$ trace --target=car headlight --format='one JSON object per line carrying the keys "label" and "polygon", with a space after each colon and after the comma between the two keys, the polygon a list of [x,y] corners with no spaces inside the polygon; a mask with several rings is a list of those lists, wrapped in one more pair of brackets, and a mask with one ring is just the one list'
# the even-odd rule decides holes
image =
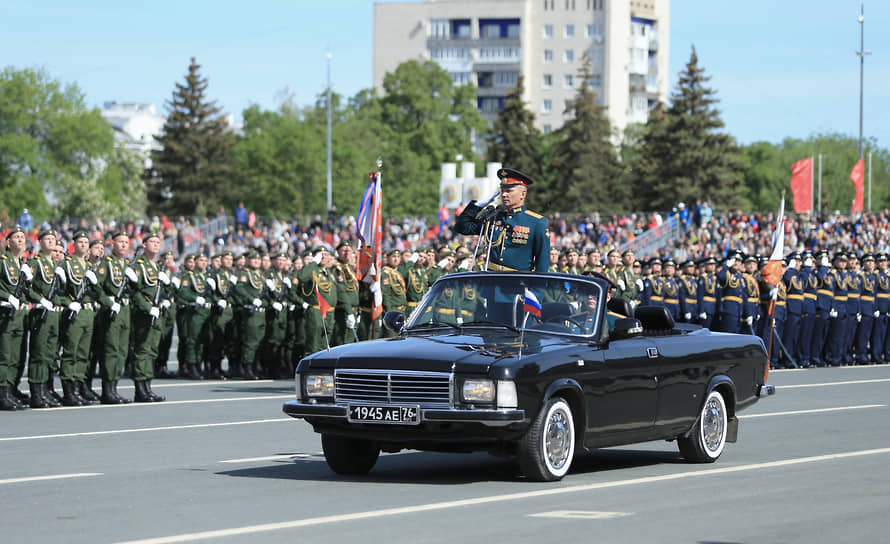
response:
{"label": "car headlight", "polygon": [[490,403],[495,400],[495,385],[493,381],[489,379],[468,379],[463,382],[462,393],[462,400],[469,402],[481,402]]}
{"label": "car headlight", "polygon": [[307,374],[304,379],[304,390],[306,397],[334,397],[334,379],[332,374]]}

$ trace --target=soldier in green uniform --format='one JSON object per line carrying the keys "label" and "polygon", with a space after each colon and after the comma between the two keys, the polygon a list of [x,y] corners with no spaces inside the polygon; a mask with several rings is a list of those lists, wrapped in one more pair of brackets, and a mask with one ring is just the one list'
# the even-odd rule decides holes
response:
{"label": "soldier in green uniform", "polygon": [[7,237],[7,251],[0,256],[2,267],[0,271],[0,323],[0,410],[18,410],[27,408],[28,404],[21,401],[28,400],[18,390],[19,369],[24,363],[21,355],[24,337],[24,318],[27,311],[26,295],[29,278],[33,278],[31,269],[24,261],[26,238],[24,231],[21,227],[17,226],[12,229]]}
{"label": "soldier in green uniform", "polygon": [[287,289],[292,283],[285,273],[287,262],[287,256],[281,253],[274,253],[271,257],[273,266],[265,272],[265,279],[267,286],[267,294],[269,301],[269,307],[266,313],[266,327],[261,349],[262,369],[263,375],[278,378],[282,372],[283,350],[287,321]]}
{"label": "soldier in green uniform", "polygon": [[638,275],[634,272],[635,252],[631,249],[626,249],[621,255],[621,262],[619,278],[624,284],[623,289],[619,283],[620,296],[630,302],[634,301],[637,297],[639,293],[637,285]]}
{"label": "soldier in green uniform", "polygon": [[[60,372],[63,388],[67,398],[69,389],[73,388],[75,395],[85,403],[94,404],[99,402],[99,397],[87,386],[90,361],[90,353],[96,309],[95,294],[93,287],[99,280],[86,259],[89,251],[89,239],[86,231],[77,231],[73,237],[74,254],[66,258],[63,267],[67,280],[64,287],[64,293],[66,310],[62,314],[60,322],[60,334],[62,346]],[[66,382],[72,384],[66,387]]]}
{"label": "soldier in green uniform", "polygon": [[565,250],[567,259],[567,265],[560,272],[579,275],[584,271],[584,267],[579,262],[579,251],[574,247],[570,247]]}
{"label": "soldier in green uniform", "polygon": [[[405,312],[407,307],[406,288],[404,280],[395,267],[397,265],[400,254],[398,250],[392,249],[387,254],[387,264],[382,268],[381,275],[380,286],[382,294],[383,313],[394,310]],[[396,331],[392,331],[388,329],[384,328],[383,333],[383,337],[392,337],[396,335]]]}
{"label": "soldier in green uniform", "polygon": [[[550,241],[547,235],[547,221],[543,216],[527,209],[525,204],[528,188],[533,182],[531,178],[521,172],[507,168],[500,168],[497,174],[501,182],[501,198],[506,211],[503,215],[503,226],[495,226],[492,238],[492,245],[488,270],[514,271],[519,270],[545,272],[549,270]],[[484,210],[472,200],[458,218],[455,227],[456,232],[467,235],[477,235],[482,233]]]}
{"label": "soldier in green uniform", "polygon": [[200,366],[203,359],[203,352],[207,339],[207,321],[210,315],[211,297],[211,290],[206,278],[207,257],[203,255],[197,255],[194,260],[195,264],[194,269],[186,271],[180,278],[180,286],[177,292],[177,313],[183,313],[182,319],[185,324],[185,330],[180,334],[179,341],[184,343],[183,352],[185,357],[179,364],[185,364],[186,376],[190,379],[199,380],[203,378]]}
{"label": "soldier in green uniform", "polygon": [[237,273],[237,280],[233,287],[231,300],[239,317],[238,322],[240,329],[239,339],[241,347],[239,368],[234,369],[232,374],[251,380],[258,379],[254,367],[257,351],[264,336],[266,323],[265,319],[266,305],[264,299],[265,281],[260,269],[261,260],[259,255],[254,249],[246,253],[247,266]]}
{"label": "soldier in green uniform", "polygon": [[415,262],[411,263],[403,276],[406,286],[406,304],[408,314],[413,311],[426,293],[430,286],[428,279],[426,254],[417,252]]}
{"label": "soldier in green uniform", "polygon": [[[301,255],[297,255],[293,259],[289,275],[291,282],[288,297],[290,302],[286,341],[287,346],[286,351],[286,359],[295,365],[304,354],[305,335],[303,300],[299,290],[299,275],[304,265]],[[311,257],[311,250],[302,252]]]}
{"label": "soldier in green uniform", "polygon": [[161,316],[161,294],[164,283],[169,283],[169,277],[161,270],[156,258],[159,254],[161,242],[159,233],[155,231],[147,234],[143,237],[143,253],[130,264],[130,268],[136,275],[132,288],[132,334],[134,341],[132,378],[135,386],[135,402],[157,402],[164,401],[165,397],[155,394],[151,389],[151,384],[161,331],[158,321]]}
{"label": "soldier in green uniform", "polygon": [[178,372],[177,375],[181,378],[188,378],[188,368],[186,362],[187,358],[186,351],[186,343],[182,340],[189,335],[188,303],[182,301],[179,295],[179,290],[182,286],[183,280],[189,281],[188,279],[195,268],[196,254],[186,254],[183,260],[182,269],[172,282],[176,289],[174,301],[175,313],[174,311],[176,328],[179,339],[177,349]]}
{"label": "soldier in green uniform", "polygon": [[607,252],[607,263],[603,273],[613,284],[615,284],[620,292],[624,291],[626,287],[621,272],[621,258],[617,249],[612,249]]}
{"label": "soldier in green uniform", "polygon": [[[99,302],[99,289],[95,286],[92,293],[94,300],[93,304],[94,314],[89,360],[86,375],[85,386],[87,397],[94,396],[98,397],[92,387],[93,378],[100,377],[100,361],[104,346],[104,331],[100,329],[102,319],[100,310],[101,306]],[[94,274],[105,258],[105,244],[103,238],[90,241],[87,261]]]}
{"label": "soldier in green uniform", "polygon": [[337,305],[337,292],[330,270],[334,263],[334,258],[322,247],[318,247],[313,250],[313,257],[309,264],[304,266],[299,275],[300,291],[303,301],[305,328],[306,353],[310,354],[325,348],[330,343],[334,324],[334,311],[329,311],[323,319],[321,312],[320,302],[315,288],[325,300],[327,305],[333,308]]}
{"label": "soldier in green uniform", "polygon": [[175,373],[171,372],[167,367],[171,347],[176,316],[176,305],[172,303],[175,299],[177,286],[180,280],[175,273],[175,257],[172,251],[167,250],[160,255],[160,268],[170,279],[170,283],[162,284],[161,301],[161,317],[157,320],[160,333],[160,337],[158,345],[158,354],[154,364],[154,377],[163,379],[175,377]]}
{"label": "soldier in green uniform", "polygon": [[337,246],[337,259],[332,270],[336,282],[337,294],[337,303],[334,313],[334,332],[332,345],[339,345],[353,343],[356,339],[356,325],[358,316],[359,300],[359,291],[358,280],[355,270],[355,250],[349,243],[344,241]]}
{"label": "soldier in green uniform", "polygon": [[426,273],[428,286],[432,286],[435,281],[445,273],[438,264],[435,250],[429,246],[423,250],[426,257]]}
{"label": "soldier in green uniform", "polygon": [[219,256],[220,266],[209,274],[208,281],[211,287],[212,306],[208,330],[209,332],[205,349],[205,358],[208,366],[206,376],[210,379],[220,379],[225,376],[221,368],[223,355],[226,354],[231,362],[234,358],[231,353],[233,334],[233,310],[230,300],[230,294],[237,279],[232,269],[233,256],[231,252],[226,251]]}
{"label": "soldier in green uniform", "polygon": [[106,404],[121,404],[131,402],[118,394],[117,386],[123,370],[129,347],[130,319],[130,301],[127,284],[136,280],[134,272],[128,268],[126,259],[129,248],[129,238],[126,232],[117,231],[112,234],[113,245],[111,255],[107,256],[100,263],[97,270],[99,302],[102,308],[94,330],[94,335],[101,330],[100,350],[100,372],[102,379],[102,388],[101,403]]}
{"label": "soldier in green uniform", "polygon": [[357,320],[356,332],[360,341],[380,338],[382,330],[381,314],[376,317],[373,316],[375,295],[372,289],[379,289],[379,283],[370,284],[364,281],[359,281],[359,316]]}
{"label": "soldier in green uniform", "polygon": [[[29,265],[33,272],[33,279],[27,297],[34,305],[29,316],[30,335],[29,340],[28,376],[31,396],[30,401],[31,408],[40,408],[57,407],[61,405],[49,391],[48,382],[53,379],[52,372],[58,351],[58,333],[59,317],[62,307],[57,304],[56,299],[61,295],[63,275],[57,277],[55,264],[51,255],[56,246],[55,233],[51,230],[42,230],[38,236],[41,251],[30,260]],[[66,385],[67,404],[79,406],[83,404],[71,392],[71,382]]]}

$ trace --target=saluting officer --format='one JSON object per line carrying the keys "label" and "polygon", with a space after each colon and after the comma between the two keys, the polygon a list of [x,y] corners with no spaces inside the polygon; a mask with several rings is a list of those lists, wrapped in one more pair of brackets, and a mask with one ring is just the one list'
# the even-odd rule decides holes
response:
{"label": "saluting officer", "polygon": [[359,287],[354,265],[355,259],[355,250],[348,242],[344,241],[336,247],[337,257],[332,272],[336,280],[337,294],[337,304],[334,311],[335,321],[332,346],[352,343],[356,340],[356,328],[358,316],[359,300]]}
{"label": "saluting officer", "polygon": [[717,274],[717,283],[720,290],[720,303],[717,317],[716,330],[723,332],[738,333],[740,332],[743,315],[743,306],[746,295],[744,278],[741,271],[742,265],[740,252],[733,250],[728,256],[723,266]]}
{"label": "saluting officer", "polygon": [[154,393],[151,388],[155,361],[161,333],[158,321],[161,314],[161,303],[166,301],[161,301],[161,291],[164,283],[169,283],[169,277],[161,271],[156,259],[160,249],[161,240],[158,231],[153,231],[143,236],[143,253],[129,265],[136,277],[132,289],[132,324],[134,344],[134,352],[132,377],[135,387],[135,402],[156,402],[165,401],[164,397]]}
{"label": "saluting officer", "polygon": [[682,321],[689,323],[695,322],[699,319],[698,284],[696,276],[694,275],[695,263],[692,259],[686,259],[681,266],[683,272],[679,279],[679,285],[680,291],[679,296]]}
{"label": "saluting officer", "polygon": [[406,286],[406,311],[409,313],[414,310],[429,288],[428,277],[426,273],[426,255],[421,253],[416,253],[411,256],[412,261],[407,267],[403,276]]}
{"label": "saluting officer", "polygon": [[[334,259],[322,245],[312,249],[313,256],[311,261],[303,267],[299,275],[300,293],[303,299],[302,305],[305,311],[304,318],[306,330],[306,353],[310,354],[322,350],[330,343],[333,332],[334,316],[333,310],[337,302],[337,293],[332,275],[330,271]],[[321,312],[321,302],[319,295],[323,298],[326,305],[331,308],[324,317]]]}

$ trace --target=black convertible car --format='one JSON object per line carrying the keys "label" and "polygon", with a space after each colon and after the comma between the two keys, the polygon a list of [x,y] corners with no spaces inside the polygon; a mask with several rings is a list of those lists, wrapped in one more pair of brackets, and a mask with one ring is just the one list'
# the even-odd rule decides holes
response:
{"label": "black convertible car", "polygon": [[562,274],[467,272],[441,277],[407,319],[399,311],[385,314],[385,325],[400,332],[398,337],[341,346],[303,358],[296,371],[296,400],[284,403],[284,413],[307,420],[319,434],[328,465],[339,474],[367,474],[381,453],[412,449],[447,452],[487,451],[497,455],[516,455],[522,472],[532,480],[560,480],[569,470],[575,451],[662,439],[677,440],[681,454],[690,462],[713,462],[720,456],[726,443],[737,441],[738,413],[775,389],[765,383],[767,359],[762,341],[754,336],[716,333],[693,325],[675,324],[664,307],[637,307],[633,312],[625,300],[609,297],[610,285],[606,279]]}

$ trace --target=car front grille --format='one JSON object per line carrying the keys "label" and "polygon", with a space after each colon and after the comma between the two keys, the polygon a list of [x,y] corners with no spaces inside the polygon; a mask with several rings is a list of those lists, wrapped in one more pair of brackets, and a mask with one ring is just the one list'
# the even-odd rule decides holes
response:
{"label": "car front grille", "polygon": [[356,402],[406,404],[419,404],[435,407],[449,407],[451,398],[451,374],[445,373],[400,371],[336,370],[335,375],[335,401],[341,404]]}

